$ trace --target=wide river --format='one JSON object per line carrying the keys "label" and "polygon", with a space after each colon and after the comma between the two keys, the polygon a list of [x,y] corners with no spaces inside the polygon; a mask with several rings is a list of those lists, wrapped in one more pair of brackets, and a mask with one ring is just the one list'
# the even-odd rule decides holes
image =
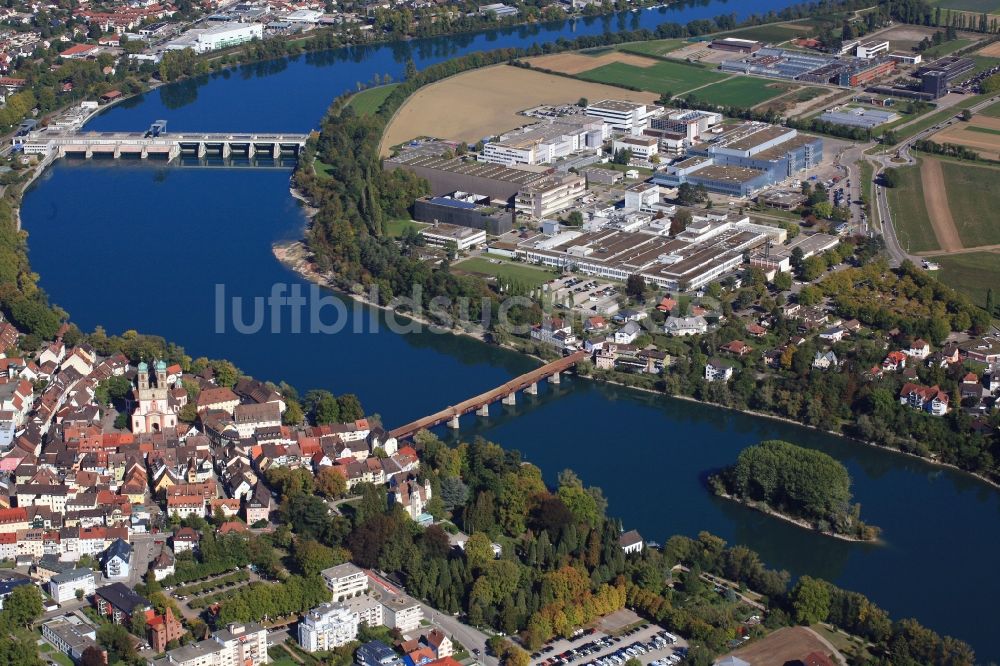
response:
{"label": "wide river", "polygon": [[[480,435],[521,451],[550,478],[570,466],[587,482],[603,487],[615,515],[653,541],[706,530],[759,551],[771,566],[823,577],[866,594],[897,617],[914,616],[935,629],[971,641],[983,660],[1000,658],[992,627],[1000,581],[993,571],[1000,551],[1000,492],[967,476],[846,440],[765,419],[579,380],[570,380],[482,419],[467,416],[459,436]],[[528,359],[468,339],[430,333],[399,333],[388,330],[382,312],[348,306],[342,332],[332,335],[283,332],[237,333],[230,322],[222,333],[216,329],[216,285],[223,285],[227,296],[267,296],[275,284],[303,285],[270,254],[272,241],[301,237],[304,216],[288,192],[288,170],[190,167],[103,161],[59,162],[39,180],[25,199],[22,216],[30,235],[31,259],[45,289],[87,331],[100,324],[113,333],[133,328],[178,342],[193,356],[230,359],[258,378],[288,381],[303,390],[315,387],[356,394],[392,427],[500,384],[532,366]],[[691,20],[733,12],[739,17],[791,5],[791,1],[712,2],[552,25],[317,54],[258,65],[165,87],[115,107],[88,124],[96,130],[139,130],[164,117],[172,130],[304,132],[316,127],[331,99],[380,73],[401,77],[408,56],[420,67],[471,51],[552,41],[557,38]],[[865,519],[884,528],[884,545],[851,544],[817,535],[712,497],[702,485],[707,472],[733,461],[742,447],[775,436],[828,452],[848,466]]]}

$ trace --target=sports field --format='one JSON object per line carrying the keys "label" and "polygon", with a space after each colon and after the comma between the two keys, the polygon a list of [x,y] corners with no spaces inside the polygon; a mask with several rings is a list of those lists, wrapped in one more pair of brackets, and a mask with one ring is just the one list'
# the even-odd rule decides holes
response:
{"label": "sports field", "polygon": [[940,250],[923,198],[919,193],[922,192],[920,166],[909,166],[896,169],[900,181],[897,187],[888,189],[888,198],[897,235],[904,249],[913,252],[933,251]]}
{"label": "sports field", "polygon": [[1000,210],[1000,187],[996,187],[1000,179],[1000,169],[942,160],[938,160],[941,166],[950,209],[964,247],[969,248],[1000,244],[1000,227],[997,223],[996,211]]}
{"label": "sports field", "polygon": [[697,66],[689,64],[657,61],[653,66],[641,67],[618,62],[612,63],[583,72],[578,75],[582,79],[596,82],[628,86],[661,94],[666,93],[678,95],[698,87],[725,79],[725,75]]}
{"label": "sports field", "polygon": [[384,86],[368,89],[360,92],[352,96],[349,102],[349,106],[353,108],[358,115],[370,115],[376,113],[378,109],[386,99],[399,84],[389,84]]}
{"label": "sports field", "polygon": [[554,273],[521,263],[514,263],[499,259],[490,259],[483,257],[474,257],[452,265],[452,268],[469,273],[486,276],[499,277],[516,282],[527,288],[535,288],[553,279]]}
{"label": "sports field", "polygon": [[1000,297],[1000,292],[997,288],[1000,284],[1000,252],[971,252],[937,256],[932,259],[941,265],[937,277],[944,283],[967,295],[979,306],[985,306],[987,288],[994,287],[994,297]]}
{"label": "sports field", "polygon": [[735,76],[727,80],[705,87],[693,93],[698,99],[714,104],[726,106],[736,106],[744,108],[749,108],[783,94],[795,87],[789,84],[775,82],[748,76]]}
{"label": "sports field", "polygon": [[663,56],[671,52],[684,46],[687,42],[683,39],[664,39],[641,42],[637,42],[620,45],[618,49],[624,52],[629,52],[657,56]]}
{"label": "sports field", "polygon": [[421,136],[429,136],[472,143],[530,123],[531,119],[516,113],[538,105],[574,103],[583,96],[591,100],[620,99],[649,104],[656,100],[656,95],[587,82],[506,65],[497,65],[463,73],[424,87],[409,97],[393,118],[383,137],[380,154],[387,155],[391,147]]}

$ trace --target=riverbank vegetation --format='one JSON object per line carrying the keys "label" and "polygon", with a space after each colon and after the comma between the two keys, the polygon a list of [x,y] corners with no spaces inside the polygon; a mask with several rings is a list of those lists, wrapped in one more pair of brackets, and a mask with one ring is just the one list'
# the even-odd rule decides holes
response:
{"label": "riverbank vegetation", "polygon": [[823,533],[867,541],[876,539],[880,530],[860,521],[860,504],[852,504],[851,480],[845,467],[827,454],[779,440],[768,440],[746,449],[740,453],[735,464],[710,478],[710,485],[716,493],[731,498],[767,512],[774,512],[798,522],[803,522]]}
{"label": "riverbank vegetation", "polygon": [[[279,568],[273,580],[241,587],[219,598],[217,621],[258,619],[296,611],[309,594],[306,584],[318,570],[348,559],[363,567],[378,569],[412,595],[447,613],[457,613],[465,622],[516,637],[530,651],[555,637],[570,637],[577,628],[625,605],[689,639],[694,646],[687,663],[707,665],[736,637],[749,629],[751,638],[792,623],[826,622],[871,641],[880,659],[906,654],[915,663],[974,664],[974,654],[963,642],[941,637],[910,620],[894,623],[885,612],[860,595],[814,579],[789,589],[789,573],[766,569],[755,552],[708,534],[669,537],[662,549],[647,546],[639,553],[627,556],[620,547],[621,522],[606,514],[606,502],[600,489],[586,486],[572,471],[564,471],[552,487],[544,482],[540,469],[523,461],[519,453],[480,439],[452,447],[423,430],[415,436],[415,446],[423,452],[419,481],[429,483],[433,497],[426,508],[439,522],[424,529],[387,501],[383,488],[362,483],[353,490],[362,496],[333,515],[306,484],[285,484],[279,511],[280,525],[273,533],[248,537],[259,560],[272,560]],[[490,646],[506,666],[527,664],[527,652],[497,637]],[[448,536],[459,528],[468,536],[463,548],[453,548]],[[287,550],[292,555],[281,562],[260,554]],[[748,626],[745,619],[755,614],[766,615],[762,626]],[[244,548],[236,549],[243,561],[252,555]]]}

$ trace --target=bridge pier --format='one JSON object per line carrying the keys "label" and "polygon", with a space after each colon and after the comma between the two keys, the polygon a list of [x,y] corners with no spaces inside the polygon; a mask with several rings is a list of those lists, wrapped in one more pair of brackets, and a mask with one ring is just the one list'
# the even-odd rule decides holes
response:
{"label": "bridge pier", "polygon": [[548,378],[549,383],[555,385],[559,385],[561,381],[560,372],[556,372]]}
{"label": "bridge pier", "polygon": [[537,382],[531,384],[525,388],[525,393],[529,395],[538,395],[538,387]]}
{"label": "bridge pier", "polygon": [[448,427],[452,429],[456,430],[460,428],[460,422],[459,415],[455,414],[448,422]]}
{"label": "bridge pier", "polygon": [[502,398],[502,404],[510,406],[516,405],[516,392],[512,392]]}
{"label": "bridge pier", "polygon": [[476,414],[481,417],[489,417],[489,403],[485,403],[476,410]]}

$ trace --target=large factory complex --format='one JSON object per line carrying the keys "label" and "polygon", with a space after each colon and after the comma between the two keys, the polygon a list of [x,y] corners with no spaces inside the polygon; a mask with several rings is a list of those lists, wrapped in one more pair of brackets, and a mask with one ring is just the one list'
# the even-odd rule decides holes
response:
{"label": "large factory complex", "polygon": [[[762,122],[727,121],[719,113],[674,109],[619,100],[599,100],[584,108],[562,107],[562,114],[534,118],[524,126],[486,141],[479,151],[455,151],[456,144],[437,140],[412,141],[383,162],[385,170],[404,169],[429,181],[430,195],[415,201],[413,219],[428,225],[421,232],[429,246],[453,246],[460,252],[485,244],[491,254],[617,280],[639,273],[649,283],[667,289],[696,289],[745,265],[747,256],[764,252],[786,240],[784,228],[753,223],[747,215],[692,209],[691,223],[678,231],[670,223],[681,208],[670,201],[684,182],[726,198],[747,198],[789,179],[800,179],[823,160],[823,139]],[[630,158],[627,164],[609,170],[609,153],[621,155],[623,150]],[[641,166],[653,174],[642,182],[636,177]],[[578,213],[575,227],[563,223],[569,213]],[[622,181],[630,167],[636,167],[627,184]]]}

